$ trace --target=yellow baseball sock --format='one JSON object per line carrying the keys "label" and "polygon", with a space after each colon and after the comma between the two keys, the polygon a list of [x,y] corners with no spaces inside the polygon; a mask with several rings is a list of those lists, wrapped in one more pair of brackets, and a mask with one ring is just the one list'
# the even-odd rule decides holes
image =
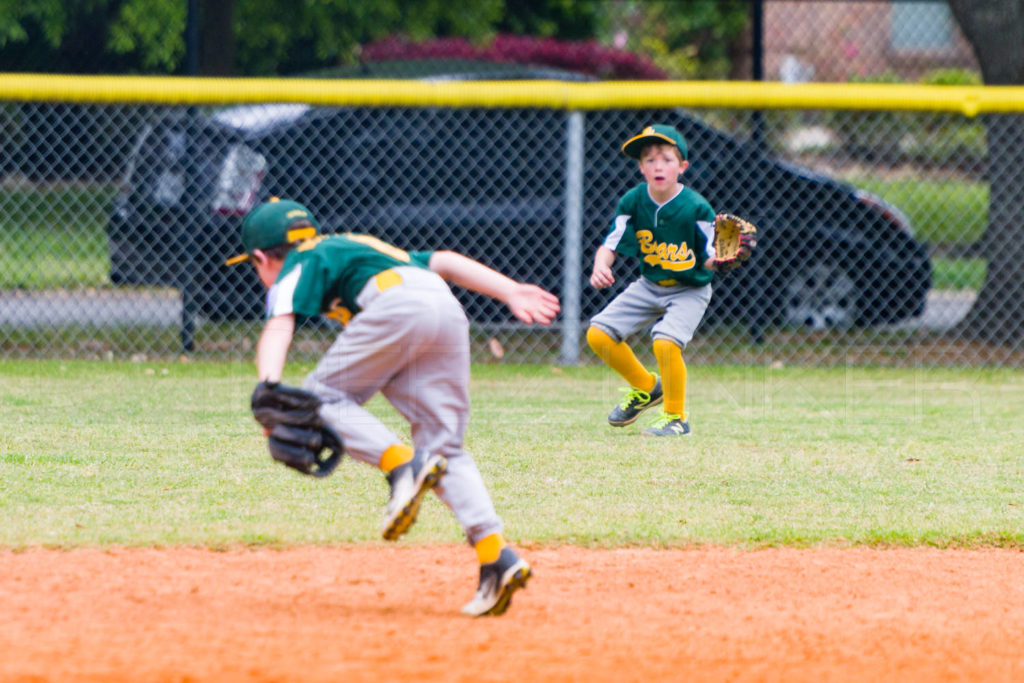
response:
{"label": "yellow baseball sock", "polygon": [[656,339],[653,344],[653,349],[661,374],[662,387],[664,398],[663,411],[668,414],[679,415],[685,420],[686,416],[684,411],[685,405],[686,381],[687,372],[685,363],[682,356],[682,349],[674,343],[665,339]]}
{"label": "yellow baseball sock", "polygon": [[597,327],[592,326],[587,329],[587,340],[593,352],[627,381],[630,386],[650,393],[657,381],[657,377],[643,366],[628,345],[624,342],[617,342],[601,329]]}
{"label": "yellow baseball sock", "polygon": [[402,444],[395,444],[386,449],[382,455],[379,466],[385,473],[389,473],[395,468],[412,460],[415,451],[409,446]]}
{"label": "yellow baseball sock", "polygon": [[502,550],[507,544],[501,533],[494,533],[482,539],[475,544],[474,548],[477,554],[480,564],[488,564],[497,561]]}

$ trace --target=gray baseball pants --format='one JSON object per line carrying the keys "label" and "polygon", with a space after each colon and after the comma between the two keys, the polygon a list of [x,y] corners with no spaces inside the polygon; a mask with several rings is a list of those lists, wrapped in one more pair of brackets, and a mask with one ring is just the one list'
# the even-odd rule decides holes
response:
{"label": "gray baseball pants", "polygon": [[414,448],[440,454],[448,459],[448,472],[433,490],[451,510],[472,544],[489,535],[502,532],[502,523],[495,510],[484,481],[472,457],[462,449],[470,408],[468,389],[470,370],[468,322],[463,308],[442,278],[431,271],[414,267],[395,268],[403,282],[380,291],[372,277],[356,299],[361,311],[353,317],[302,385],[323,399],[322,416],[342,437],[349,456],[376,467],[386,449],[403,441],[362,406],[379,391],[410,424]]}

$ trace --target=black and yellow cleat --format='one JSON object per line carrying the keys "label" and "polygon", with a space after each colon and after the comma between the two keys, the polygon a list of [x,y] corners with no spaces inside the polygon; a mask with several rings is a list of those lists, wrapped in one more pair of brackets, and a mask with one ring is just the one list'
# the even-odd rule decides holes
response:
{"label": "black and yellow cleat", "polygon": [[636,421],[645,410],[663,403],[663,392],[660,376],[656,381],[655,385],[649,393],[645,391],[635,388],[621,389],[627,393],[621,403],[612,410],[608,417],[609,424],[618,427],[629,425]]}
{"label": "black and yellow cleat", "polygon": [[391,489],[391,496],[386,508],[382,534],[385,540],[396,540],[410,528],[416,520],[423,496],[439,482],[447,470],[447,461],[443,456],[417,451],[412,460],[396,467],[387,476]]}
{"label": "black and yellow cleat", "polygon": [[504,614],[510,605],[513,593],[517,590],[525,588],[527,582],[532,576],[532,569],[528,563],[520,558],[510,547],[505,546],[496,562],[481,565],[478,590],[473,599],[462,608],[462,613],[475,617],[484,616],[496,616]]}

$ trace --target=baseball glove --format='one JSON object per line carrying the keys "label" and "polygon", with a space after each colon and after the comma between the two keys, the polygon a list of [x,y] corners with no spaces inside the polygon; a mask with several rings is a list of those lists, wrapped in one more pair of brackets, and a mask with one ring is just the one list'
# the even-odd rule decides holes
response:
{"label": "baseball glove", "polygon": [[273,382],[259,382],[252,395],[251,404],[254,417],[268,432],[268,446],[271,456],[276,460],[302,473],[316,477],[326,477],[332,472],[340,461],[344,451],[343,443],[339,435],[329,426],[324,423],[319,413],[322,402],[319,397],[305,390]]}
{"label": "baseball glove", "polygon": [[718,214],[715,219],[714,236],[714,246],[716,254],[713,263],[716,271],[725,273],[739,267],[750,258],[756,246],[756,227],[750,222],[731,214]]}

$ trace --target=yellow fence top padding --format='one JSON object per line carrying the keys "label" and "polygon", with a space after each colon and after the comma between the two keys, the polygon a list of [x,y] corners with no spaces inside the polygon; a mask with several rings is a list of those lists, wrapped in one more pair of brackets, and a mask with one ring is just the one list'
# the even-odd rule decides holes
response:
{"label": "yellow fence top padding", "polygon": [[273,102],[305,103],[313,105],[388,107],[424,107],[547,108],[577,110],[683,107],[713,107],[747,109],[824,109],[942,111],[972,116],[984,113],[1024,112],[1024,86],[930,86],[926,85],[817,83],[794,84],[738,81],[615,81],[593,82],[535,81],[471,81],[435,82],[415,80],[205,78],[18,74],[0,74],[0,100],[9,101],[191,105],[214,105]]}

